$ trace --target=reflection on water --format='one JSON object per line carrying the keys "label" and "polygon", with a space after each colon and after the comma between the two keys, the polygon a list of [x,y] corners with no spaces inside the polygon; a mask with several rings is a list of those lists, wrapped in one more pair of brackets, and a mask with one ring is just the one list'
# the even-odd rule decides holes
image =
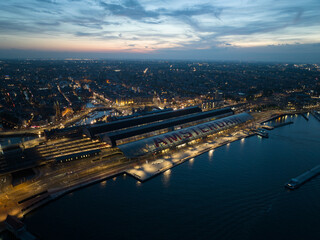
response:
{"label": "reflection on water", "polygon": [[227,143],[226,146],[226,150],[229,150],[230,147],[230,143]]}
{"label": "reflection on water", "polygon": [[255,136],[238,141],[214,150],[214,161],[210,161],[213,153],[203,154],[160,175],[142,184],[131,177],[120,177],[110,182],[102,189],[99,184],[93,185],[75,192],[73,196],[61,198],[27,215],[25,221],[29,230],[46,239],[107,239],[144,239],[185,239],[254,240],[287,239],[294,240],[319,238],[320,194],[319,190],[320,176],[308,182],[296,191],[287,191],[283,186],[288,180],[319,164],[319,155],[320,123],[311,116],[308,122],[300,116],[291,118],[296,123],[269,131],[269,139],[261,139]]}
{"label": "reflection on water", "polygon": [[194,162],[194,158],[190,158],[189,161],[189,166],[192,166]]}
{"label": "reflection on water", "polygon": [[212,148],[208,153],[210,159],[212,157],[213,155],[214,150]]}
{"label": "reflection on water", "polygon": [[104,182],[103,180],[100,184],[100,185],[102,188],[106,187],[107,183],[106,179]]}
{"label": "reflection on water", "polygon": [[112,111],[97,111],[90,113],[87,117],[80,120],[73,125],[79,126],[80,125],[92,124],[96,122],[96,120],[97,120],[105,116],[110,115],[110,112]]}
{"label": "reflection on water", "polygon": [[169,186],[169,184],[171,173],[171,169],[168,169],[168,170],[164,172],[162,177],[163,183],[163,184],[165,187]]}

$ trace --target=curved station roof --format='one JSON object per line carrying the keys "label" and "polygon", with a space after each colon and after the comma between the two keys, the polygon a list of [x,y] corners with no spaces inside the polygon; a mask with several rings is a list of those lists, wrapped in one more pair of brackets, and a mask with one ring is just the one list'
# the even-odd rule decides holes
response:
{"label": "curved station roof", "polygon": [[129,143],[117,146],[124,153],[126,157],[130,158],[134,158],[142,156],[147,154],[156,152],[172,147],[177,146],[184,143],[210,135],[215,133],[235,126],[239,124],[244,123],[249,120],[253,118],[250,114],[246,113],[242,113],[240,114],[234,115],[216,120],[211,121],[193,126],[178,130],[163,134]]}
{"label": "curved station roof", "polygon": [[112,131],[133,127],[158,121],[167,119],[172,118],[188,115],[189,114],[198,113],[202,112],[200,108],[196,106],[191,106],[193,107],[183,108],[185,109],[172,110],[139,117],[121,120],[120,120],[113,122],[106,123],[100,124],[89,125],[84,128],[84,134],[93,139],[96,135]]}
{"label": "curved station roof", "polygon": [[197,121],[215,117],[221,117],[233,114],[232,109],[228,107],[221,109],[217,109],[209,111],[197,113],[166,120],[148,124],[146,125],[130,128],[118,131],[111,132],[105,133],[98,135],[103,141],[107,142],[113,146],[117,146],[116,141],[119,140],[151,132],[167,128],[171,128],[179,125]]}

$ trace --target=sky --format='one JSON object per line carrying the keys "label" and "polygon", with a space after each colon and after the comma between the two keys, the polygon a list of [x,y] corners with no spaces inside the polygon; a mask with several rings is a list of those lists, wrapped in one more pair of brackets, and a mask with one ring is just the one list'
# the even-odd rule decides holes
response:
{"label": "sky", "polygon": [[111,58],[132,59],[136,58],[151,59],[192,59],[215,60],[273,61],[320,62],[320,0],[314,0],[198,0],[48,0],[1,0],[0,5],[0,58]]}

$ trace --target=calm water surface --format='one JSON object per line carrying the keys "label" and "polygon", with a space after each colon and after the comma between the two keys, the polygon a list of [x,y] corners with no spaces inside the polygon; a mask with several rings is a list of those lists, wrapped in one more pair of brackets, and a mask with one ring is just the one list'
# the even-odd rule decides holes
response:
{"label": "calm water surface", "polygon": [[212,155],[205,153],[191,162],[186,162],[145,183],[141,184],[129,176],[123,176],[85,188],[65,196],[27,215],[25,221],[29,230],[39,235],[44,239],[227,239],[269,239],[320,239],[320,177],[314,179],[295,191],[287,191],[283,185],[291,178],[297,176],[320,163],[320,123],[310,115],[310,122],[300,117],[293,117],[294,124],[273,130],[269,134],[269,139],[262,139],[256,136],[216,149]]}

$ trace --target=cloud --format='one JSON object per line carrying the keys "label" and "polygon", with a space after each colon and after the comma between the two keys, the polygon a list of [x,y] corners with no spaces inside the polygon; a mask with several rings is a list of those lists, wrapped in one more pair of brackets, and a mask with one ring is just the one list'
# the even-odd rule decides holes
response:
{"label": "cloud", "polygon": [[148,11],[144,9],[144,8],[138,1],[134,0],[126,0],[121,3],[123,4],[115,4],[107,3],[103,1],[100,1],[100,5],[107,11],[111,13],[112,15],[126,17],[131,18],[129,19],[139,20],[147,18],[155,18],[160,17],[158,13],[154,11]]}
{"label": "cloud", "polygon": [[183,8],[184,9],[175,10],[163,9],[159,11],[164,15],[175,17],[182,17],[180,16],[186,17],[190,17],[202,15],[206,15],[206,14],[214,16],[214,17],[219,19],[223,9],[214,7],[212,5],[206,4],[202,4],[198,5],[195,5],[191,7]]}
{"label": "cloud", "polygon": [[161,8],[151,11],[146,10],[138,1],[134,0],[126,0],[118,4],[110,4],[100,0],[100,5],[107,11],[111,14],[117,16],[125,17],[134,20],[141,20],[145,23],[156,24],[164,23],[158,18],[162,17],[170,17],[182,20],[183,21],[192,25],[194,23],[191,19],[192,17],[209,14],[215,17],[215,18],[219,18],[222,12],[222,8],[217,8],[212,6],[208,4],[203,4],[195,5],[188,7],[176,10],[168,8]]}
{"label": "cloud", "polygon": [[50,26],[48,27],[53,26],[59,26],[61,23],[57,21],[52,22],[46,21],[48,22],[42,21],[38,22],[36,22],[34,23],[40,26],[48,26],[46,27]]}
{"label": "cloud", "polygon": [[52,4],[56,4],[56,1],[54,0],[36,0],[37,2],[48,3]]}
{"label": "cloud", "polygon": [[42,31],[41,29],[34,26],[30,26],[27,24],[22,24],[18,22],[9,22],[1,20],[0,21],[0,33],[5,34],[13,34],[17,32],[24,33],[37,33]]}
{"label": "cloud", "polygon": [[69,41],[76,37],[78,43],[97,45],[103,47],[104,44],[122,49],[132,47],[144,49],[146,45],[151,49],[178,49],[191,50],[229,48],[244,46],[291,44],[298,42],[302,44],[320,42],[320,16],[318,12],[320,5],[319,0],[307,0],[303,2],[287,0],[240,1],[236,0],[224,1],[213,1],[201,0],[195,1],[177,0],[171,1],[153,0],[64,0],[12,0],[8,1],[0,1],[0,37],[5,37],[8,41],[18,39],[34,39],[38,42],[45,41],[49,36],[53,36],[62,41]]}
{"label": "cloud", "polygon": [[207,49],[190,49],[186,51],[185,49],[166,49],[155,51],[152,55],[144,53],[110,52],[90,52],[46,51],[42,51],[35,49],[31,50],[15,49],[0,49],[0,55],[4,58],[28,58],[49,59],[54,58],[58,59],[71,58],[81,58],[104,59],[162,59],[185,60],[192,60],[215,61],[219,60],[230,61],[253,61],[299,63],[320,63],[320,44],[299,44],[297,45],[287,45],[269,46],[249,48],[222,48],[214,47]]}
{"label": "cloud", "polygon": [[88,37],[96,39],[105,40],[115,39],[119,39],[119,35],[118,37],[115,32],[108,31],[98,32],[79,32],[79,31],[74,33],[74,36],[79,37]]}

